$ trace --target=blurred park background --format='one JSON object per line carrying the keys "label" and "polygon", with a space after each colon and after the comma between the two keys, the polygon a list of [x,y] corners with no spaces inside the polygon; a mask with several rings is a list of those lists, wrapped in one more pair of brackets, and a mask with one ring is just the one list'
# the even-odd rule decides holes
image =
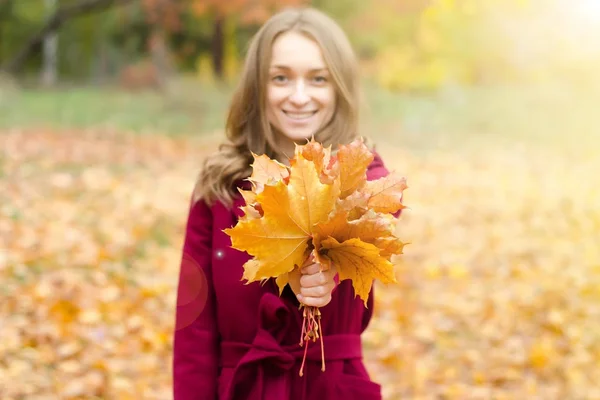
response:
{"label": "blurred park background", "polygon": [[364,95],[362,132],[373,139],[390,169],[407,176],[406,209],[397,228],[399,236],[410,243],[397,261],[398,285],[377,285],[376,317],[364,336],[366,362],[373,379],[383,385],[384,399],[487,399],[600,400],[600,89],[600,0],[0,0],[0,383],[1,399],[171,399],[171,358],[176,288],[188,200],[202,159],[223,139],[224,117],[249,39],[270,14],[285,6],[310,4],[330,14],[345,28],[361,60]]}

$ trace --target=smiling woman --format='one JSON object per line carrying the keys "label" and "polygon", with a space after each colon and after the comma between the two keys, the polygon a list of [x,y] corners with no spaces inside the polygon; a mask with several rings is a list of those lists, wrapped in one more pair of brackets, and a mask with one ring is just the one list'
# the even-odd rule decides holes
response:
{"label": "smiling woman", "polygon": [[291,31],[283,34],[277,38],[273,45],[270,72],[270,79],[267,89],[267,116],[277,135],[276,138],[284,153],[291,156],[294,150],[294,143],[309,138],[329,123],[335,110],[335,90],[329,79],[329,72],[319,46],[311,39],[299,33]]}
{"label": "smiling woman", "polygon": [[[244,265],[251,261],[248,253],[232,247],[232,240],[225,232],[244,217],[245,200],[238,190],[249,188],[255,154],[292,165],[296,145],[312,137],[322,145],[336,149],[358,140],[358,70],[356,57],[344,32],[331,18],[312,8],[284,10],[267,21],[252,40],[238,87],[233,96],[226,126],[227,140],[217,152],[206,159],[196,184],[189,212],[183,251],[184,261],[180,274],[173,363],[174,400],[195,399],[255,400],[270,399],[302,400],[315,399],[378,400],[382,398],[380,386],[371,380],[362,360],[361,335],[369,323],[373,312],[374,297],[372,288],[365,302],[355,294],[351,281],[336,275],[343,260],[320,263],[293,244],[290,251],[301,253],[294,259],[289,257],[289,248],[281,244],[295,239],[287,236],[266,246],[266,238],[272,236],[272,226],[262,226],[250,240],[260,245],[289,271],[296,269],[298,258],[304,262],[297,285],[282,284],[281,291],[272,276],[261,283],[244,283]],[[312,325],[307,332],[319,332],[324,347],[306,345],[304,356],[297,340],[306,332],[303,316],[297,311],[301,307],[318,307],[322,320],[318,330]],[[380,157],[365,146],[360,180],[376,180],[389,174]],[[290,199],[276,197],[273,208],[284,210],[271,221],[275,225],[284,224],[289,209],[299,206]],[[315,166],[311,163],[315,186],[299,184],[309,194],[322,184]],[[302,182],[303,168],[289,174],[290,182]],[[321,167],[331,164],[333,157],[321,156]],[[371,288],[373,281],[366,278],[360,288]],[[346,165],[357,166],[356,158],[348,156]],[[325,370],[321,360],[323,348],[327,349]]]}

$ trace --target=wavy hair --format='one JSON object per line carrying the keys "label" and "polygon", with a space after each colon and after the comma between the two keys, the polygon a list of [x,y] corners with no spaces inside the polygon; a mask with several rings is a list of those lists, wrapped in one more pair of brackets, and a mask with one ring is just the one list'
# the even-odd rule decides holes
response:
{"label": "wavy hair", "polygon": [[358,76],[358,64],[356,56],[346,35],[337,23],[325,14],[313,8],[290,8],[275,14],[263,25],[251,40],[247,53],[240,81],[235,91],[229,108],[225,129],[227,141],[219,146],[218,151],[205,159],[194,189],[193,200],[203,199],[209,205],[218,200],[229,207],[237,193],[235,186],[237,182],[251,175],[252,152],[259,155],[265,154],[271,158],[280,158],[283,154],[277,144],[275,135],[266,115],[266,92],[272,45],[280,34],[291,31],[296,31],[315,41],[320,47],[331,76],[336,96],[336,108],[329,123],[314,134],[315,139],[325,146],[349,143],[358,137],[358,113],[360,100]]}

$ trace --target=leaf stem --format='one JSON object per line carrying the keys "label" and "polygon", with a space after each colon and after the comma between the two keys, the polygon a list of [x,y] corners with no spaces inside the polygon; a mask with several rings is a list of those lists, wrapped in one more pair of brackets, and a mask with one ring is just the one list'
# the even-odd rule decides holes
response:
{"label": "leaf stem", "polygon": [[320,340],[321,350],[322,366],[321,370],[325,372],[325,361],[324,348],[323,335],[321,323],[321,313],[318,307],[307,306],[301,303],[299,307],[303,308],[303,321],[300,342],[300,346],[305,345],[303,360],[300,369],[299,374],[302,378],[307,355],[309,341],[311,338],[314,343],[318,339]]}

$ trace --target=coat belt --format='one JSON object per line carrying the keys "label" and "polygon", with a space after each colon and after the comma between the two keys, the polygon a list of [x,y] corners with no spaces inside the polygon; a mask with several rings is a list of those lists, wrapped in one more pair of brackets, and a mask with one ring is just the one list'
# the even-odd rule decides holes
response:
{"label": "coat belt", "polygon": [[[258,329],[252,343],[247,343],[228,341],[221,341],[221,367],[234,368],[230,383],[225,391],[224,400],[234,400],[236,395],[243,392],[245,399],[262,400],[264,394],[283,398],[289,395],[291,372],[292,367],[304,357],[304,347],[297,343],[293,345],[281,345],[281,340],[289,322],[289,309],[285,306],[280,298],[273,294],[267,292],[261,299],[259,306],[259,313],[260,319]],[[330,361],[362,358],[360,334],[339,334],[337,335],[327,335],[323,337],[325,357],[326,362]],[[308,346],[307,360],[316,361],[321,361],[321,350],[320,343],[311,341]],[[265,376],[265,366],[275,366],[284,373],[272,376]],[[243,383],[243,388],[239,385]]]}

